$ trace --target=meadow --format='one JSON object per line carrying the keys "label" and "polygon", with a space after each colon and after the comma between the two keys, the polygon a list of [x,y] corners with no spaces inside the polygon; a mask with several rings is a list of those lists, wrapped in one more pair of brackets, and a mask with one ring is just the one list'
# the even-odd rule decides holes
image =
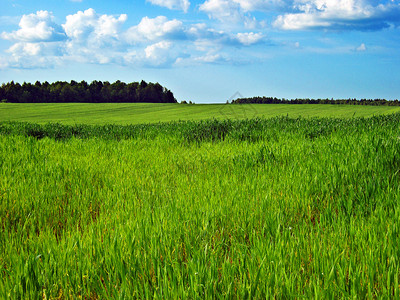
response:
{"label": "meadow", "polygon": [[78,103],[28,104],[0,103],[0,121],[14,121],[38,123],[43,124],[51,122],[73,125],[78,124],[89,124],[93,125],[114,124],[125,125],[176,121],[180,120],[187,121],[210,119],[245,119],[257,117],[262,118],[268,118],[280,116],[288,116],[294,118],[301,117],[305,118],[310,117],[370,117],[375,115],[388,114],[400,112],[400,107],[384,106],[374,106],[330,105],[323,104],[303,105],[273,104],[266,105],[254,104],[233,105],[217,104],[199,104],[193,105],[171,104],[136,103],[121,104],[111,103]]}
{"label": "meadow", "polygon": [[[304,297],[309,298],[398,298],[400,267],[400,206],[400,113],[368,117],[312,118],[281,117],[235,120],[223,119],[131,125],[73,125],[0,122],[0,256],[0,298],[94,298],[121,298],[192,299],[235,298],[239,299]],[[93,123],[102,121],[94,118]]]}

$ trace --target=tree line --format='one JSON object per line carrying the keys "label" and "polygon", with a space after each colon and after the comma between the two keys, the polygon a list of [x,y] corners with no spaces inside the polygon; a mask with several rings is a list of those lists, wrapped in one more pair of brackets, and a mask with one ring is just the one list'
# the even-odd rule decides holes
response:
{"label": "tree line", "polygon": [[13,81],[7,83],[3,83],[0,88],[0,98],[1,102],[21,103],[68,103],[72,102],[91,103],[132,103],[136,102],[159,103],[176,103],[177,101],[171,91],[157,83],[148,83],[144,81],[139,82],[125,83],[118,80],[114,83],[98,81],[93,81],[89,84],[85,81],[77,82],[72,80],[71,82],[59,81],[52,83],[36,81],[34,84],[24,82],[22,85]]}
{"label": "tree line", "polygon": [[397,100],[375,99],[362,99],[358,100],[354,98],[344,99],[308,99],[310,98],[302,99],[281,99],[274,97],[267,97],[262,97],[241,98],[234,100],[232,100],[231,104],[338,104],[361,105],[368,105],[383,106],[381,105],[390,106],[400,106],[400,102],[396,99]]}

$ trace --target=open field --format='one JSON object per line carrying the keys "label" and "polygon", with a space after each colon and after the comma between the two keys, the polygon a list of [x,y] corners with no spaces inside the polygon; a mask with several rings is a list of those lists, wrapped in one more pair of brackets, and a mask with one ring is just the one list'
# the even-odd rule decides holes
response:
{"label": "open field", "polygon": [[166,104],[76,104],[8,104],[0,104],[0,121],[15,121],[41,123],[56,122],[67,124],[131,124],[165,122],[181,120],[200,120],[213,118],[224,119],[243,119],[257,117],[264,117],[287,116],[295,118],[300,116],[305,118],[310,117],[368,117],[376,115],[400,112],[400,107],[378,106],[323,105],[288,105],[282,104],[260,105],[226,105],[222,104],[194,105]]}
{"label": "open field", "polygon": [[238,121],[219,120],[148,125],[118,126],[44,126],[14,123],[0,125],[0,298],[121,298],[196,299],[227,298],[248,299],[301,297],[310,298],[399,298],[400,246],[400,113],[386,116],[341,119],[325,118],[296,119],[287,117]]}

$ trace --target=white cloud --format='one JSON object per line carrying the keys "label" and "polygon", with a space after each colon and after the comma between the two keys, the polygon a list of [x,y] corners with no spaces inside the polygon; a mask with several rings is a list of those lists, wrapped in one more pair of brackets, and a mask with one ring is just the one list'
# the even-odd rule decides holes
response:
{"label": "white cloud", "polygon": [[10,40],[15,42],[6,52],[8,54],[6,66],[16,68],[45,68],[50,67],[60,61],[63,54],[63,49],[65,41],[67,37],[62,27],[54,22],[54,18],[51,12],[45,11],[39,11],[34,14],[23,15],[19,22],[19,29],[10,33],[3,32],[0,36],[4,39]]}
{"label": "white cloud", "polygon": [[367,50],[366,46],[363,42],[359,47],[356,48],[356,51],[362,52]]}
{"label": "white cloud", "polygon": [[127,19],[127,14],[116,15],[98,14],[92,8],[66,16],[65,24],[59,25],[55,24],[51,13],[44,11],[22,17],[20,21],[20,29],[10,33],[3,33],[2,37],[16,42],[7,50],[6,64],[2,58],[1,66],[28,68],[52,66],[57,64],[73,62],[100,64],[142,65],[147,66],[162,67],[174,65],[182,61],[188,64],[231,62],[229,52],[233,47],[237,49],[246,46],[250,46],[260,42],[264,39],[264,34],[255,32],[242,32],[217,30],[203,23],[197,24],[185,24],[179,20],[160,16],[153,18],[145,17],[136,25],[124,31],[123,26]]}
{"label": "white cloud", "polygon": [[165,50],[169,50],[172,44],[171,42],[162,41],[162,42],[157,43],[149,46],[145,48],[146,57],[149,58],[159,58],[160,55],[158,54],[165,52]]}
{"label": "white cloud", "polygon": [[280,13],[272,23],[275,28],[286,30],[327,29],[338,30],[380,30],[384,28],[388,28],[393,24],[400,26],[400,5],[398,0],[387,0],[383,1],[373,0],[206,0],[199,6],[199,10],[207,14],[209,18],[218,20],[227,25],[236,24],[240,22],[244,24],[247,29],[262,28],[266,26],[266,20],[258,22],[252,13],[256,12],[265,12],[273,14]]}
{"label": "white cloud", "polygon": [[274,23],[274,26],[286,30],[297,30],[313,28],[320,27],[329,27],[330,23],[329,21],[317,18],[313,15],[307,14],[287,14],[278,16]]}
{"label": "white cloud", "polygon": [[163,41],[149,46],[145,48],[145,56],[146,58],[151,64],[156,65],[161,65],[165,63],[167,61],[170,48],[171,48],[172,44],[171,42]]}
{"label": "white cloud", "polygon": [[127,21],[127,15],[123,14],[118,16],[108,15],[98,15],[94,9],[88,9],[66,17],[66,23],[62,25],[68,38],[65,44],[65,50],[68,56],[78,61],[104,64],[117,60],[120,56],[119,49],[123,44],[120,38],[121,32],[121,26]]}
{"label": "white cloud", "polygon": [[97,17],[95,12],[93,9],[89,9],[84,12],[80,11],[73,15],[68,15],[66,18],[66,24],[62,25],[67,35],[71,39],[84,39],[88,37],[95,27],[97,22]]}
{"label": "white cloud", "polygon": [[63,52],[62,48],[63,42],[43,42],[35,43],[23,42],[19,42],[12,45],[6,52],[10,54],[7,58],[7,67],[18,68],[49,68],[62,62],[63,58]]}
{"label": "white cloud", "polygon": [[26,56],[34,57],[47,56],[62,56],[64,52],[64,42],[50,42],[52,43],[46,42],[32,43],[26,42],[18,42],[11,46],[6,52],[10,54],[15,58],[20,58]]}
{"label": "white cloud", "polygon": [[126,40],[131,43],[147,41],[154,41],[160,39],[171,38],[176,37],[183,33],[183,23],[175,19],[169,20],[164,16],[159,16],[155,18],[144,17],[138,25],[133,27],[129,28],[125,35]]}
{"label": "white cloud", "polygon": [[20,30],[15,31],[8,33],[4,32],[1,34],[1,38],[9,40],[24,42],[56,41],[66,39],[65,35],[61,27],[53,22],[54,17],[47,11],[39,11],[35,14],[23,15],[19,23]]}
{"label": "white cloud", "polygon": [[250,45],[255,44],[261,41],[264,37],[264,35],[260,33],[255,33],[252,32],[248,33],[239,33],[236,35],[239,42],[244,45]]}
{"label": "white cloud", "polygon": [[66,23],[62,25],[67,35],[70,39],[79,40],[83,40],[89,37],[96,38],[102,38],[107,37],[118,38],[119,29],[122,24],[127,20],[127,14],[122,14],[117,17],[110,15],[98,15],[95,10],[91,8],[83,12],[81,11],[73,15],[68,15],[66,18]]}
{"label": "white cloud", "polygon": [[231,22],[237,22],[240,18],[241,20],[240,4],[236,2],[229,0],[208,0],[200,5],[199,9],[207,14],[210,18],[222,20],[222,21],[230,19]]}
{"label": "white cloud", "polygon": [[21,42],[15,44],[8,49],[8,52],[13,54],[14,55],[26,55],[33,56],[38,55],[41,51],[42,46],[38,43],[25,43]]}
{"label": "white cloud", "polygon": [[278,16],[274,23],[275,27],[286,30],[328,29],[341,30],[379,30],[383,28],[388,27],[390,22],[399,22],[399,15],[400,9],[399,5],[391,4],[379,4],[375,1],[359,0],[295,0],[293,6],[296,13],[289,13]]}
{"label": "white cloud", "polygon": [[207,27],[207,25],[203,23],[195,24],[186,30],[186,34],[189,39],[193,40],[198,49],[202,49],[219,46],[237,46],[244,45],[248,46],[260,42],[264,37],[264,35],[260,33],[255,33],[251,32],[232,34],[220,30],[220,31]]}
{"label": "white cloud", "polygon": [[185,54],[180,50],[182,50],[173,43],[169,41],[162,41],[150,45],[142,49],[131,49],[124,53],[122,63],[126,65],[138,66],[155,67],[165,67],[173,65],[178,59],[179,62],[179,57],[185,57]]}
{"label": "white cloud", "polygon": [[169,8],[170,9],[181,10],[185,12],[185,14],[188,10],[190,6],[190,2],[187,0],[146,0],[149,2],[153,4]]}

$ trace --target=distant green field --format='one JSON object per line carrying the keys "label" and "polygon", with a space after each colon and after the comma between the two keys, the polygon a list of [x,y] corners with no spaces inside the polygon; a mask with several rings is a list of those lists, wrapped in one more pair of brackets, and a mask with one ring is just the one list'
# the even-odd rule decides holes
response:
{"label": "distant green field", "polygon": [[215,118],[220,119],[244,119],[256,117],[273,117],[277,116],[302,117],[339,117],[344,118],[355,117],[369,117],[376,115],[389,114],[400,111],[400,107],[376,106],[323,105],[288,105],[282,104],[260,105],[236,105],[214,104],[191,105],[173,104],[146,104],[142,103],[128,104],[80,104],[76,103],[62,104],[10,104],[0,104],[0,121],[15,121],[41,123],[56,122],[67,124],[104,124],[108,123],[119,124],[132,124],[164,122],[182,120],[199,120]]}

